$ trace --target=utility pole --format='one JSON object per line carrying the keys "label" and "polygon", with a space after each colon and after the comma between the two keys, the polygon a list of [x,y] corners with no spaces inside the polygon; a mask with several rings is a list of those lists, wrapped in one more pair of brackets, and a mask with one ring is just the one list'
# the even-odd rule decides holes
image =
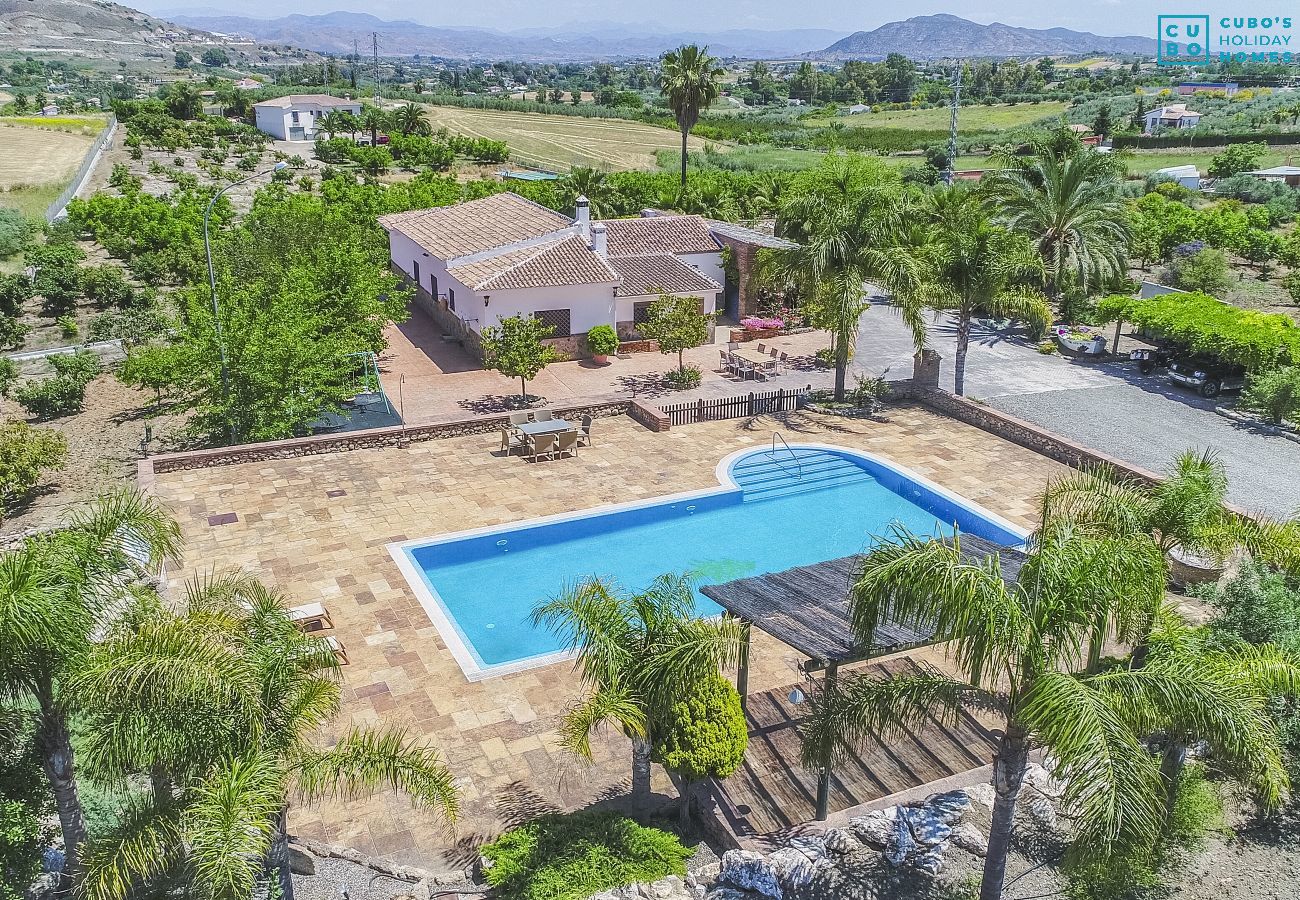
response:
{"label": "utility pole", "polygon": [[378,51],[378,41],[377,32],[372,32],[373,59],[375,84],[373,94],[375,101],[378,105],[379,99],[380,73]]}
{"label": "utility pole", "polygon": [[350,76],[351,86],[355,92],[357,86],[357,72],[360,60],[358,39],[354,37],[353,43],[354,45],[353,53],[350,62]]}
{"label": "utility pole", "polygon": [[954,79],[950,118],[950,131],[948,147],[948,165],[943,177],[944,182],[947,186],[952,184],[955,178],[955,162],[957,151],[958,114],[959,109],[962,72],[963,64],[958,60]]}

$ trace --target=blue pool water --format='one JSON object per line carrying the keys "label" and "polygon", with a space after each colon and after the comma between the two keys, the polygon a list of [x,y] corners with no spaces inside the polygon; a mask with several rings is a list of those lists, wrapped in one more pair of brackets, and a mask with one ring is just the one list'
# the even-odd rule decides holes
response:
{"label": "blue pool water", "polygon": [[[602,576],[635,591],[665,572],[690,572],[700,584],[721,582],[850,555],[866,549],[895,522],[919,533],[952,533],[953,526],[1004,545],[1018,545],[1024,538],[1010,527],[886,465],[850,451],[795,446],[792,457],[785,449],[752,451],[733,460],[727,473],[736,486],[540,523],[522,523],[465,536],[397,544],[394,554],[404,566],[434,619],[469,676],[525,667],[528,661],[562,649],[554,636],[527,621],[534,606],[585,576]],[[697,609],[703,616],[719,612],[717,605],[697,593]]]}

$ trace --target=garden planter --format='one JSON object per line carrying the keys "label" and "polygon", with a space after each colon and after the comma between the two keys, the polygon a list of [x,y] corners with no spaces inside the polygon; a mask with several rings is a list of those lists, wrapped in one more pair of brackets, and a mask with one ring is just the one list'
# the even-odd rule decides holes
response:
{"label": "garden planter", "polygon": [[1099,355],[1105,352],[1107,340],[1103,336],[1065,326],[1059,326],[1053,331],[1057,341],[1064,350],[1083,355]]}
{"label": "garden planter", "polygon": [[1213,560],[1184,550],[1174,549],[1167,554],[1171,580],[1177,585],[1189,586],[1216,581],[1222,576],[1225,567]]}
{"label": "garden planter", "polygon": [[600,365],[607,365],[609,362],[609,357],[605,354],[593,354],[592,359],[595,364]]}
{"label": "garden planter", "polygon": [[745,342],[770,339],[780,336],[785,332],[783,328],[760,329],[732,328],[730,332],[730,340],[736,342]]}

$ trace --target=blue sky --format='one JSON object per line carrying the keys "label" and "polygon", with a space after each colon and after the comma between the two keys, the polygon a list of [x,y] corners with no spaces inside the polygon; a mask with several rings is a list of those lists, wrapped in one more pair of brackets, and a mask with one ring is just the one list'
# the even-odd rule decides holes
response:
{"label": "blue sky", "polygon": [[585,22],[652,23],[659,29],[723,30],[729,28],[784,29],[806,27],[835,29],[846,33],[874,28],[889,21],[917,15],[948,13],[983,23],[998,21],[1011,25],[1038,28],[1063,27],[1102,34],[1135,34],[1154,37],[1156,16],[1161,13],[1217,12],[1214,8],[1192,9],[1158,0],[1074,0],[1068,3],[1045,3],[1040,0],[956,0],[897,5],[856,0],[814,0],[810,3],[793,3],[788,0],[592,0],[476,0],[472,3],[429,3],[424,0],[170,0],[127,0],[128,4],[155,13],[222,11],[266,19],[290,13],[317,14],[339,9],[370,13],[386,19],[409,19],[429,25],[483,26],[500,30]]}

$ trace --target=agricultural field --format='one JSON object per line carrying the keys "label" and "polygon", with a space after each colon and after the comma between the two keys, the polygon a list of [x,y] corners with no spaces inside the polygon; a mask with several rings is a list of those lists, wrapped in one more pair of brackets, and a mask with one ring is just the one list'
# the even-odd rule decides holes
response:
{"label": "agricultural field", "polygon": [[[962,107],[959,114],[959,126],[962,131],[994,131],[1024,126],[1045,118],[1059,116],[1069,108],[1064,101],[1045,101],[1037,104],[1023,103],[1012,105],[972,106]],[[806,125],[823,126],[833,121],[842,123],[847,127],[860,127],[929,130],[947,130],[950,122],[950,110],[946,107],[904,110],[892,110],[848,116],[810,117],[802,120]]]}
{"label": "agricultural field", "polygon": [[7,119],[0,123],[0,205],[18,208],[27,216],[37,219],[57,197],[80,166],[97,133],[103,126],[103,120],[70,120],[59,127],[29,124],[40,120],[19,120]]}
{"label": "agricultural field", "polygon": [[[675,131],[621,119],[600,119],[572,116],[433,106],[426,110],[435,128],[443,127],[461,135],[507,141],[514,160],[563,171],[575,166],[590,166],[613,170],[652,169],[656,167],[656,150],[680,150],[680,135]],[[689,144],[691,149],[702,150],[706,141],[692,137]]]}

